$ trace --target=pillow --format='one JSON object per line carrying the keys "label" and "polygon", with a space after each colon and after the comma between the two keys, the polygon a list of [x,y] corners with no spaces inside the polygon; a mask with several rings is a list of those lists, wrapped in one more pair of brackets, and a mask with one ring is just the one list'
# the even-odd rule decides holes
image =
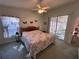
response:
{"label": "pillow", "polygon": [[21,28],[21,32],[31,31],[36,30],[40,29],[38,28],[40,27],[31,26],[29,26],[25,28]]}

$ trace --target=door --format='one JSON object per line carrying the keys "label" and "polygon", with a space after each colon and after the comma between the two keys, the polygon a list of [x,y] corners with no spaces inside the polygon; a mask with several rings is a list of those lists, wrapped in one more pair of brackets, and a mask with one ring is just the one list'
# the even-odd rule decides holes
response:
{"label": "door", "polygon": [[56,38],[64,40],[65,32],[67,23],[68,17],[68,15],[63,16],[51,17],[50,24],[50,33],[54,33],[53,34]]}

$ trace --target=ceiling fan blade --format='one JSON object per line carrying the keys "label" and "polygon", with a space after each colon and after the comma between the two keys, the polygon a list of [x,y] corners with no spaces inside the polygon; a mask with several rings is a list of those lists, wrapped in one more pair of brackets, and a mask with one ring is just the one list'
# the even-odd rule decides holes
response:
{"label": "ceiling fan blade", "polygon": [[49,9],[51,7],[44,7],[41,9]]}
{"label": "ceiling fan blade", "polygon": [[38,3],[37,6],[36,4],[37,8],[41,8],[41,7]]}

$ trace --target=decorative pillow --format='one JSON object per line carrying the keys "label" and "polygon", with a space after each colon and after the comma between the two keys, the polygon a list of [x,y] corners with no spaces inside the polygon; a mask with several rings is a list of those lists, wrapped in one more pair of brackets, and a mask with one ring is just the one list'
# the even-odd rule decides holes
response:
{"label": "decorative pillow", "polygon": [[25,28],[21,28],[21,32],[29,31],[38,30],[40,28],[38,27],[33,26],[29,26]]}

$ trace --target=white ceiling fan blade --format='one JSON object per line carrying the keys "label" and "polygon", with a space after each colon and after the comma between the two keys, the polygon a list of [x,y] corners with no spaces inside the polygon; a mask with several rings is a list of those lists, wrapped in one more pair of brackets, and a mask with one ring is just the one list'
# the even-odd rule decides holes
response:
{"label": "white ceiling fan blade", "polygon": [[51,7],[44,7],[41,9],[49,9]]}
{"label": "white ceiling fan blade", "polygon": [[37,6],[36,4],[37,8],[41,8],[41,7],[38,3]]}

